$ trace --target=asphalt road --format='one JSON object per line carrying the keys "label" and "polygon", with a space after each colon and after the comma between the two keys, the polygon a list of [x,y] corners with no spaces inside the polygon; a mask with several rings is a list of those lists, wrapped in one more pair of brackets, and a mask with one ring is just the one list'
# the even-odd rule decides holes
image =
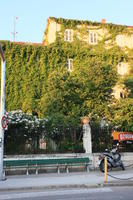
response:
{"label": "asphalt road", "polygon": [[68,189],[48,190],[39,190],[35,191],[35,190],[18,191],[14,191],[10,192],[11,191],[5,192],[1,192],[0,195],[0,200],[44,200],[133,200],[133,187],[126,187],[122,186],[120,187],[111,187],[91,188],[84,188]]}

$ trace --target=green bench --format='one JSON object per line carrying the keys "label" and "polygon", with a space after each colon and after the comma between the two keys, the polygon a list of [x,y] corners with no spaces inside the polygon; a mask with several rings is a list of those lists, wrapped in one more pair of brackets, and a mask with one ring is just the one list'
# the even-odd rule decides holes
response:
{"label": "green bench", "polygon": [[29,170],[35,170],[35,173],[38,174],[38,170],[41,169],[55,168],[58,174],[59,173],[60,173],[61,168],[64,168],[68,174],[70,170],[70,168],[77,167],[85,167],[85,168],[88,173],[89,169],[90,161],[88,157],[83,157],[81,158],[75,157],[73,158],[58,158],[40,159],[29,159],[21,160],[23,159],[17,160],[4,160],[4,169],[6,173],[6,171],[17,170],[26,170],[26,174],[28,175],[29,174]]}

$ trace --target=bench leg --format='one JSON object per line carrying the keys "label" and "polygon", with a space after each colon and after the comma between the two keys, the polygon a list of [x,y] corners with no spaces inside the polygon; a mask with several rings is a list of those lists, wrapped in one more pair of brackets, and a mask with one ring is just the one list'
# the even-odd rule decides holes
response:
{"label": "bench leg", "polygon": [[66,173],[69,173],[69,169],[67,164],[66,167]]}
{"label": "bench leg", "polygon": [[58,164],[57,166],[57,171],[58,175],[60,173],[60,169]]}
{"label": "bench leg", "polygon": [[89,166],[89,164],[86,164],[86,171],[89,172],[90,171]]}
{"label": "bench leg", "polygon": [[26,175],[29,175],[29,171],[27,167]]}
{"label": "bench leg", "polygon": [[5,169],[3,172],[3,177],[5,177]]}

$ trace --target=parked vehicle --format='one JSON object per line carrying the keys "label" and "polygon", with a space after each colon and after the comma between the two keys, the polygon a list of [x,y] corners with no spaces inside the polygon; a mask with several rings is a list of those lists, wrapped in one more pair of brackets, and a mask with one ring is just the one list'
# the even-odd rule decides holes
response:
{"label": "parked vehicle", "polygon": [[113,170],[111,169],[114,168],[121,167],[122,170],[125,170],[125,168],[121,159],[121,156],[119,152],[118,153],[118,148],[119,144],[118,144],[113,148],[111,149],[113,150],[110,150],[106,149],[105,152],[100,155],[99,158],[100,164],[99,162],[100,171],[103,172],[104,172],[105,165],[104,163],[104,159],[106,155],[107,158],[107,171]]}

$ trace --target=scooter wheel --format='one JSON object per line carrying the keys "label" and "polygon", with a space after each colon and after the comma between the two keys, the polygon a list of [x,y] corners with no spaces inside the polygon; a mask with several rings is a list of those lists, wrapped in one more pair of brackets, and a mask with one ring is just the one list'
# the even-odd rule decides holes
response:
{"label": "scooter wheel", "polygon": [[104,161],[102,161],[99,166],[100,167],[100,171],[103,172],[104,172]]}
{"label": "scooter wheel", "polygon": [[125,168],[122,162],[121,166],[122,170],[125,170]]}

